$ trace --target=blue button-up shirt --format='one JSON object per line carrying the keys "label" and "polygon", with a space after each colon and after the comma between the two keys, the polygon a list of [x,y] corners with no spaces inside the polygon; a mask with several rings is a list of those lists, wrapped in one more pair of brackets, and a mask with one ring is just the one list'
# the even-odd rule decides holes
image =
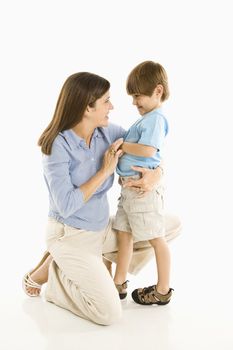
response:
{"label": "blue button-up shirt", "polygon": [[54,218],[60,222],[77,228],[96,231],[101,230],[107,225],[109,218],[109,207],[107,197],[107,192],[113,184],[113,175],[108,178],[96,191],[85,204],[83,194],[79,187],[90,179],[101,167],[104,153],[115,140],[125,136],[125,130],[121,127],[111,123],[107,128],[96,128],[91,139],[90,148],[86,145],[85,141],[81,138],[71,129],[60,132],[53,142],[51,155],[43,155],[43,162],[44,176],[49,193],[49,201],[50,205],[49,212],[49,216]]}

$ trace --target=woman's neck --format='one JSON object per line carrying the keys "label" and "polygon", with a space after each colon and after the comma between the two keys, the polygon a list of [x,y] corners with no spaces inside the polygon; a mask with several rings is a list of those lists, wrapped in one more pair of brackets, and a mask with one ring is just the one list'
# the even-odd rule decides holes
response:
{"label": "woman's neck", "polygon": [[86,143],[89,148],[91,140],[95,128],[92,127],[94,126],[89,126],[81,122],[71,129],[78,135],[78,136],[85,140]]}

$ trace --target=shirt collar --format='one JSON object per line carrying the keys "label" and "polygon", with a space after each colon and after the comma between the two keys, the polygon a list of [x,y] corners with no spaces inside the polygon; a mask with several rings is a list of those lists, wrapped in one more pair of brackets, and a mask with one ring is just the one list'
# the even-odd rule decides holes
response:
{"label": "shirt collar", "polygon": [[157,108],[156,108],[149,112],[143,115],[145,116],[142,117],[146,117],[156,113],[164,115],[163,114],[163,108],[161,107]]}
{"label": "shirt collar", "polygon": [[[66,141],[72,149],[79,147],[83,147],[85,145],[85,141],[79,136],[71,129],[70,129],[59,132],[59,134],[64,137]],[[92,139],[98,137],[103,137],[103,133],[101,132],[101,128],[96,128],[93,133]]]}

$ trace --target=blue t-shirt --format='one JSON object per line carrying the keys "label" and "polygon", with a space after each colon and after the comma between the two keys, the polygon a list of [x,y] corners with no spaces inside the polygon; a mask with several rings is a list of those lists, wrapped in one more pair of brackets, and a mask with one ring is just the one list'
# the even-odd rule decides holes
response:
{"label": "blue t-shirt", "polygon": [[129,176],[138,174],[139,173],[131,169],[131,166],[138,166],[147,168],[154,169],[160,164],[161,160],[161,150],[164,140],[164,139],[168,132],[168,122],[164,116],[161,108],[159,108],[147,113],[142,117],[135,122],[129,129],[124,139],[125,142],[136,143],[151,146],[157,149],[157,152],[151,157],[145,157],[137,156],[126,153],[120,158],[117,167],[117,173],[121,176]]}

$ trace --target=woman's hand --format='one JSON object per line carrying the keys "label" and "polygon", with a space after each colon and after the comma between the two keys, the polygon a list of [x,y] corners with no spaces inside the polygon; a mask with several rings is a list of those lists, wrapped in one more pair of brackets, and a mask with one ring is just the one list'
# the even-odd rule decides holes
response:
{"label": "woman's hand", "polygon": [[154,187],[158,184],[162,177],[162,170],[159,166],[155,169],[151,169],[133,166],[132,169],[141,173],[142,175],[141,179],[135,180],[131,180],[127,181],[124,185],[124,187],[130,187],[141,194],[144,194],[151,191]]}
{"label": "woman's hand", "polygon": [[119,158],[123,153],[123,151],[119,149],[123,142],[123,138],[120,138],[113,143],[106,152],[105,152],[101,169],[107,176],[109,176],[113,173],[115,169]]}
{"label": "woman's hand", "polygon": [[119,139],[115,141],[105,153],[103,158],[103,162],[101,167],[100,170],[85,183],[80,186],[79,187],[83,194],[84,202],[87,202],[92,196],[96,191],[106,180],[114,171],[116,167],[119,158],[123,152],[118,148],[122,145],[123,139]]}

